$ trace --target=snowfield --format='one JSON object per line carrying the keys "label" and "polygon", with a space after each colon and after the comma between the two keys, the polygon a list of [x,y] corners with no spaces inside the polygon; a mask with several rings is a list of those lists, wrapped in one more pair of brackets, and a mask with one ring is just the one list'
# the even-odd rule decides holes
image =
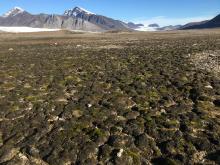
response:
{"label": "snowfield", "polygon": [[153,27],[142,26],[136,29],[134,30],[141,31],[157,31],[157,28]]}
{"label": "snowfield", "polygon": [[0,26],[0,31],[7,32],[17,33],[26,32],[37,32],[52,31],[58,31],[61,29],[54,29],[40,28],[25,27],[4,27]]}

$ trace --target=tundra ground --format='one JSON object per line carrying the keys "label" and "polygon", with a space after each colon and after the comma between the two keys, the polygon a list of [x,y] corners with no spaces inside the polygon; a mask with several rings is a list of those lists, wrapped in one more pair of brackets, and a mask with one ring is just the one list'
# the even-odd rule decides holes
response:
{"label": "tundra ground", "polygon": [[154,164],[220,164],[220,79],[219,75],[220,47],[220,29],[215,30],[144,33],[140,32],[82,33],[76,33],[67,31],[17,34],[0,33],[0,164],[9,165],[37,164],[45,165],[98,164],[102,165],[106,164],[110,165],[117,164],[123,165]]}

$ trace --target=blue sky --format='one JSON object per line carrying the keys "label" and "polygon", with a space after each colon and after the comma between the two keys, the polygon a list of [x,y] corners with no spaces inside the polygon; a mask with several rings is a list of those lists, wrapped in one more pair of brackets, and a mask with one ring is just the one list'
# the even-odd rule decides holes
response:
{"label": "blue sky", "polygon": [[94,13],[100,14],[125,21],[132,21],[138,23],[150,24],[151,23],[157,23],[161,25],[178,24],[182,24],[193,21],[198,21],[206,19],[210,19],[220,13],[220,0],[182,0],[184,1],[176,0],[0,0],[0,14],[4,13],[15,6],[20,7],[34,14],[39,13],[50,13],[63,14],[64,10],[78,6],[82,7]]}

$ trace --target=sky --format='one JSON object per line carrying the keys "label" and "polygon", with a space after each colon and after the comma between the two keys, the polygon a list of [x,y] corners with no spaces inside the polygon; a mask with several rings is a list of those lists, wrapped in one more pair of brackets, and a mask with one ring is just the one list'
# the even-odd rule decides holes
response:
{"label": "sky", "polygon": [[107,16],[112,18],[121,20],[127,22],[131,21],[137,23],[142,23],[146,25],[153,23],[157,23],[161,26],[183,24],[190,22],[200,21],[210,19],[220,13],[220,0],[0,0],[0,15],[6,12],[15,6],[20,7],[31,13],[36,14],[40,13],[57,14],[63,14],[66,9],[70,9],[76,6],[82,7],[94,13]]}

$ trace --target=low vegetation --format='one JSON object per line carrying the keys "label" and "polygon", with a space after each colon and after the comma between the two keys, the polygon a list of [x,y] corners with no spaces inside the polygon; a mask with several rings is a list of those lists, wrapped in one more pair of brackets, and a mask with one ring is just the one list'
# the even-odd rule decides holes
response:
{"label": "low vegetation", "polygon": [[128,32],[97,34],[81,34],[64,32],[51,32],[31,34],[11,34],[1,33],[0,46],[0,164],[49,164],[53,165],[88,164],[123,164],[127,165],[132,164],[216,164],[220,164],[220,84],[219,71],[205,68],[207,61],[199,60],[195,57],[204,52],[220,52],[220,31],[218,30],[190,31],[159,33],[132,33]]}

